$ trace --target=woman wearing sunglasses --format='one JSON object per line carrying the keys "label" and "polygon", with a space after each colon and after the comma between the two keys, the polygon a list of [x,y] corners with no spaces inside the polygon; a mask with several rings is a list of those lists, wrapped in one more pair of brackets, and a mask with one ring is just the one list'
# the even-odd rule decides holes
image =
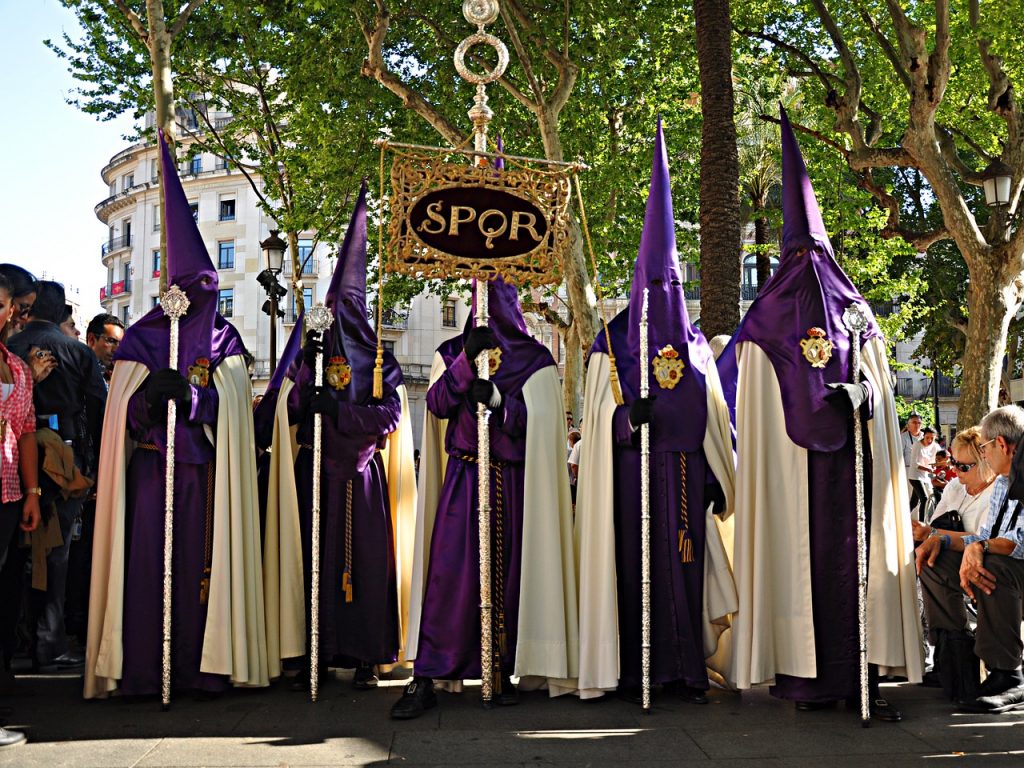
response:
{"label": "woman wearing sunglasses", "polygon": [[[994,473],[982,457],[981,450],[982,439],[979,427],[972,427],[958,433],[951,444],[950,453],[950,465],[956,469],[957,477],[948,483],[939,502],[936,506],[929,522],[924,524],[912,521],[915,542],[923,541],[935,528],[938,535],[961,536],[977,532],[985,518],[993,489]],[[950,512],[957,513],[962,526],[959,530],[942,527],[949,524]]]}

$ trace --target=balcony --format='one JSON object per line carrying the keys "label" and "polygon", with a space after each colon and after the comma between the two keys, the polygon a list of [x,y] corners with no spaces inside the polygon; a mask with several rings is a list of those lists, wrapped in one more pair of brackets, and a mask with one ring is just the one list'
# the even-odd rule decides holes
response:
{"label": "balcony", "polygon": [[[395,310],[385,310],[382,314],[382,326],[386,329],[400,330],[405,331],[408,327],[408,313]],[[376,317],[371,313],[370,319],[372,324],[376,322]]]}
{"label": "balcony", "polygon": [[757,285],[741,284],[740,299],[742,301],[752,301],[756,298],[759,288]]}
{"label": "balcony", "polygon": [[[300,256],[300,262],[302,265],[301,276],[317,276],[319,273],[319,259],[314,257]],[[290,257],[286,256],[284,263],[283,276],[290,277],[292,273],[292,266]]]}
{"label": "balcony", "polygon": [[401,363],[400,366],[404,377],[407,382],[428,382],[430,377],[431,365],[427,364],[411,363]]}
{"label": "balcony", "polygon": [[101,257],[105,257],[111,253],[123,249],[130,248],[132,244],[132,238],[131,234],[108,239],[109,240],[101,245]]}
{"label": "balcony", "polygon": [[124,280],[112,283],[109,287],[108,296],[113,297],[121,295],[126,295],[131,293],[131,282],[128,278]]}

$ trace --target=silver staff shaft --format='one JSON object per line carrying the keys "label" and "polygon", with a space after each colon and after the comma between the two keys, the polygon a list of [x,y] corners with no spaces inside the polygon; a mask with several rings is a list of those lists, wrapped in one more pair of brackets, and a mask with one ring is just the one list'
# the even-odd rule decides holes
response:
{"label": "silver staff shaft", "polygon": [[[863,442],[860,412],[859,408],[855,408],[853,414],[855,465],[855,491],[857,515],[857,551],[858,607],[860,710],[862,725],[868,728],[871,718],[870,710],[867,641],[867,541],[865,499],[863,478],[864,468]],[[850,305],[844,313],[843,321],[849,331],[852,355],[851,364],[852,383],[859,384],[861,359],[861,334],[867,325],[867,318],[857,303]]]}
{"label": "silver staff shaft", "polygon": [[[311,555],[310,638],[309,668],[310,696],[312,702],[318,701],[319,687],[319,629],[321,544],[320,539],[321,509],[322,420],[322,414],[315,413],[313,419],[312,497]],[[320,335],[333,323],[333,316],[327,308],[320,304],[310,311],[308,318],[309,327]],[[316,354],[314,369],[314,385],[318,391],[322,388],[324,376],[323,365],[323,350]]]}
{"label": "silver staff shaft", "polygon": [[[650,425],[646,423],[641,426],[641,582],[642,587],[641,634],[642,707],[645,713],[651,713],[651,677],[650,672],[651,650],[651,586],[650,563]],[[640,398],[647,398],[649,393],[649,361],[648,312],[649,290],[645,288],[643,294],[642,312],[639,326],[640,334]]]}
{"label": "silver staff shaft", "polygon": [[[482,699],[486,707],[493,698],[493,665],[492,604],[491,584],[492,578],[490,478],[489,411],[485,405],[477,404],[478,448],[478,522],[480,587]],[[488,319],[488,281],[477,280],[477,303],[476,326],[486,326]],[[484,350],[476,359],[477,377],[489,380],[489,350]]]}
{"label": "silver staff shaft", "polygon": [[[162,654],[161,673],[162,708],[169,709],[171,697],[171,664],[173,545],[175,444],[176,420],[176,401],[172,398],[167,402],[166,437],[163,578]],[[161,305],[170,322],[169,345],[169,367],[176,370],[179,363],[179,320],[186,312],[190,303],[185,293],[174,284],[161,296]]]}

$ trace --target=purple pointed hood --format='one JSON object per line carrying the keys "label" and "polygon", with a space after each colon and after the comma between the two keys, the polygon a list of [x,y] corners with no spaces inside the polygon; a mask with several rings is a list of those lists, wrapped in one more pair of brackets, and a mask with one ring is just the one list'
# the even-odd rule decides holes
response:
{"label": "purple pointed hood", "polygon": [[[623,393],[627,404],[640,396],[640,326],[644,288],[648,289],[648,331],[649,359],[653,362],[663,348],[671,345],[683,363],[682,376],[674,388],[661,388],[656,381],[653,368],[649,370],[650,394],[657,398],[656,411],[671,417],[672,430],[652,429],[654,450],[697,450],[703,442],[707,418],[705,373],[713,362],[713,356],[703,334],[689,322],[682,276],[678,258],[667,154],[660,118],[655,143],[649,194],[628,307],[608,324]],[[594,351],[607,351],[607,341],[603,330],[595,341]]]}
{"label": "purple pointed hood", "polygon": [[[755,342],[770,359],[780,385],[787,432],[793,442],[809,450],[834,451],[845,443],[849,426],[848,414],[825,399],[827,383],[851,381],[851,342],[841,318],[851,303],[859,303],[869,317],[869,325],[861,340],[882,336],[869,306],[836,262],[798,144],[785,111],[781,110],[784,218],[782,253],[779,270],[762,288],[718,362],[726,398],[734,414],[737,377],[736,344]],[[820,328],[833,346],[831,359],[821,368],[815,368],[804,358],[800,342],[808,337],[810,328]]]}
{"label": "purple pointed hood", "polygon": [[[323,303],[333,312],[334,322],[324,335],[324,364],[329,366],[331,357],[344,357],[351,370],[351,383],[337,393],[340,399],[361,404],[371,400],[377,345],[377,337],[368,315],[366,296],[367,270],[367,186],[364,180],[345,235],[333,276]],[[404,382],[399,364],[391,353],[385,351],[383,367],[385,396]]]}
{"label": "purple pointed hood", "polygon": [[[176,285],[187,294],[190,304],[186,314],[179,322],[179,352],[177,369],[187,377],[189,367],[205,359],[211,373],[225,356],[244,353],[245,349],[237,330],[218,313],[218,275],[209,256],[181,184],[176,167],[161,130],[158,135],[159,157],[164,192],[163,209],[167,248],[164,261],[168,274],[167,286]],[[144,364],[151,370],[166,368],[169,363],[169,320],[158,305],[128,328],[115,356],[115,360],[133,360]]]}

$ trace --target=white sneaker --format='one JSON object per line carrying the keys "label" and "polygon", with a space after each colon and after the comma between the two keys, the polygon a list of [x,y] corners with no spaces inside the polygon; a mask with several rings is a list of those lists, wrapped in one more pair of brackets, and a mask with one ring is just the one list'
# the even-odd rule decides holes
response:
{"label": "white sneaker", "polygon": [[0,727],[0,748],[15,746],[26,742],[26,737],[24,733]]}

